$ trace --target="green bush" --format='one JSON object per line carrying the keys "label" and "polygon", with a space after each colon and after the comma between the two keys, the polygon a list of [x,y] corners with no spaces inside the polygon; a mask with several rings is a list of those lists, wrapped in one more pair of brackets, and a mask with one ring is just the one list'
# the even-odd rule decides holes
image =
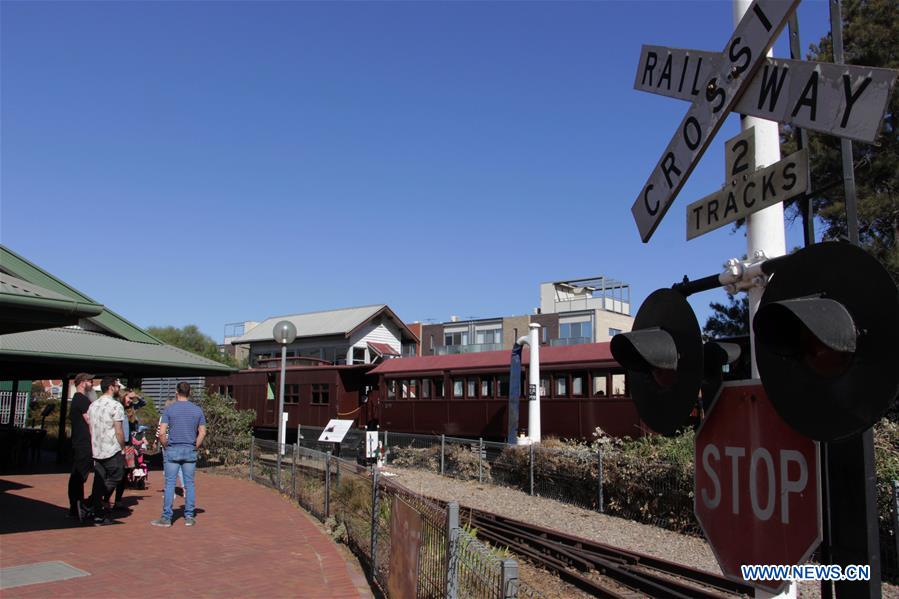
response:
{"label": "green bush", "polygon": [[250,442],[252,435],[252,426],[255,419],[255,412],[251,410],[238,410],[234,399],[215,393],[202,395],[196,402],[203,410],[206,419],[207,435],[199,456],[201,466],[215,465],[230,466],[244,463],[248,461]]}

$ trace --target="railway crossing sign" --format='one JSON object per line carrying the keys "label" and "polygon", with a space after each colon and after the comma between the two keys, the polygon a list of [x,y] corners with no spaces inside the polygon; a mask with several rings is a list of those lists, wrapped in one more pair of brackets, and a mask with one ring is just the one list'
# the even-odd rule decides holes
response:
{"label": "railway crossing sign", "polygon": [[749,128],[725,144],[726,168],[726,183],[721,189],[687,206],[686,211],[686,238],[689,240],[790,198],[809,191],[807,149],[802,149],[779,161],[762,169],[756,170],[754,143],[754,128]]}
{"label": "railway crossing sign", "polygon": [[765,55],[797,6],[800,0],[754,0],[733,33],[724,50],[713,62],[707,81],[701,82],[703,92],[694,98],[691,106],[631,208],[642,240],[648,241],[713,138],[765,59]]}
{"label": "railway crossing sign", "polygon": [[[760,380],[726,382],[696,436],[694,506],[695,514],[726,576],[744,583],[739,566],[759,564],[797,565],[806,561],[822,540],[820,473],[818,444],[794,431],[780,418],[767,397]],[[752,583],[776,593],[784,587],[788,581],[767,581]]]}
{"label": "railway crossing sign", "polygon": [[[898,72],[890,69],[795,60],[766,58],[733,109],[737,113],[794,125],[806,129],[870,143],[877,137]],[[638,90],[691,101],[702,93],[704,83],[710,79],[712,66],[720,56],[713,52],[643,45],[634,86]]]}

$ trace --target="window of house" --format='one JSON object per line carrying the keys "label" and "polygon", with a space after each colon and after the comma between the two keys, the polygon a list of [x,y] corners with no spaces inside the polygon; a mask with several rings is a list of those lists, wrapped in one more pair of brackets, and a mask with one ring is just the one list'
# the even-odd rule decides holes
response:
{"label": "window of house", "polygon": [[460,378],[458,379],[453,379],[453,398],[462,398],[464,395],[464,380]]}
{"label": "window of house", "polygon": [[560,324],[559,335],[560,339],[592,339],[592,323],[588,321],[582,322],[573,322]]}
{"label": "window of house", "polygon": [[387,399],[395,399],[396,395],[396,380],[389,380],[386,382],[387,392]]}
{"label": "window of house", "polygon": [[478,391],[477,379],[473,377],[467,378],[467,398],[478,398],[477,390]]}
{"label": "window of house", "polygon": [[543,343],[547,343],[548,341],[548,328],[544,326],[541,330],[541,342]]}
{"label": "window of house", "polygon": [[558,397],[568,397],[568,382],[567,375],[562,374],[555,377],[555,395]]}
{"label": "window of house", "polygon": [[607,384],[607,378],[605,374],[600,375],[593,375],[593,384],[592,391],[594,397],[602,397],[608,395]]}
{"label": "window of house", "polygon": [[580,372],[572,373],[571,382],[571,392],[573,396],[581,397],[585,395],[585,391],[586,373]]}
{"label": "window of house", "polygon": [[426,378],[421,381],[421,397],[424,399],[429,399],[431,396],[431,380]]}
{"label": "window of house", "polygon": [[482,398],[493,398],[493,382],[492,377],[482,377],[481,382],[481,392],[480,394]]}
{"label": "window of house", "polygon": [[614,337],[616,335],[621,333],[622,331],[621,329],[613,328],[609,328],[608,330],[608,334],[610,337]]}
{"label": "window of house", "polygon": [[402,355],[406,357],[417,356],[417,344],[413,343],[407,343],[402,345]]}
{"label": "window of house", "polygon": [[445,345],[448,346],[468,345],[469,343],[468,338],[469,340],[468,332],[463,332],[459,332],[445,333]]}
{"label": "window of house", "polygon": [[625,376],[622,372],[622,374],[612,374],[612,395],[619,396],[626,395],[626,381]]}
{"label": "window of house", "polygon": [[330,385],[326,384],[312,384],[312,404],[329,404]]}
{"label": "window of house", "polygon": [[493,329],[488,329],[477,331],[475,336],[476,340],[476,344],[498,344],[502,343],[502,328],[495,328]]}
{"label": "window of house", "polygon": [[434,382],[435,398],[441,399],[445,397],[444,388],[444,380],[441,376],[441,378],[437,378]]}
{"label": "window of house", "polygon": [[505,398],[509,397],[509,376],[501,376],[497,378],[497,396],[500,397]]}

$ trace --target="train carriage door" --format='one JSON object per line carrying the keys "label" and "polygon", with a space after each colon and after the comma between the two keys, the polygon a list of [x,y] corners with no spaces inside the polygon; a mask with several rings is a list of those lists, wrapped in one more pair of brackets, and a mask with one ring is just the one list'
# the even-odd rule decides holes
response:
{"label": "train carriage door", "polygon": [[367,393],[367,401],[365,405],[365,422],[368,423],[379,420],[380,396],[379,388],[376,386],[372,386]]}
{"label": "train carriage door", "polygon": [[277,409],[277,399],[278,387],[277,374],[273,372],[269,372],[266,378],[265,400],[263,412],[263,426],[276,426],[275,415]]}

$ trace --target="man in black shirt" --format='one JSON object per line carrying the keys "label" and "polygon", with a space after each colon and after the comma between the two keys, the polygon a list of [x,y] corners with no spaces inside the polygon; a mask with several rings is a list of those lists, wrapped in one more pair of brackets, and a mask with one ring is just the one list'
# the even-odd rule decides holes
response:
{"label": "man in black shirt", "polygon": [[68,485],[68,492],[70,507],[70,517],[81,520],[84,514],[84,485],[93,469],[93,462],[89,424],[87,413],[92,400],[88,395],[93,395],[92,387],[94,375],[86,373],[78,373],[74,380],[76,391],[72,399],[70,408],[72,449],[73,453],[73,466]]}

